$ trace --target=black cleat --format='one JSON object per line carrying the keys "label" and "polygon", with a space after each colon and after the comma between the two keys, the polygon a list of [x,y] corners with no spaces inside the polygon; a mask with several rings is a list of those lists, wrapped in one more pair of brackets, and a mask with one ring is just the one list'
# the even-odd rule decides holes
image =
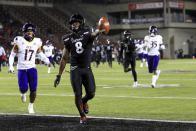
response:
{"label": "black cleat", "polygon": [[80,121],[81,124],[86,124],[86,120],[87,122],[86,117],[87,116],[81,116]]}
{"label": "black cleat", "polygon": [[88,104],[86,103],[83,104],[83,109],[85,114],[88,114],[89,110]]}

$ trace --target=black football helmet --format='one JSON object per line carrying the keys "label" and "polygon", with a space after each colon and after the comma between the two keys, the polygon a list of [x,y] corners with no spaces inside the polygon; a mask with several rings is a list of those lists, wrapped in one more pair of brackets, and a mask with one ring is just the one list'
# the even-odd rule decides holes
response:
{"label": "black football helmet", "polygon": [[[70,29],[74,31],[74,32],[78,32],[76,31],[80,30],[84,28],[85,21],[83,16],[79,14],[73,14],[70,18],[69,22],[70,26]],[[75,22],[79,22],[80,24],[78,28],[74,27],[73,24]]]}
{"label": "black football helmet", "polygon": [[130,31],[126,30],[123,32],[125,38],[130,38],[132,34]]}
{"label": "black football helmet", "polygon": [[[35,27],[35,26],[31,24],[27,23],[22,27],[22,30],[24,37],[27,41],[32,41],[33,40],[35,36],[35,30],[36,32]],[[34,33],[29,33],[29,31],[32,31]]]}
{"label": "black football helmet", "polygon": [[150,25],[149,30],[150,35],[157,35],[158,33],[157,27],[155,26],[151,26]]}

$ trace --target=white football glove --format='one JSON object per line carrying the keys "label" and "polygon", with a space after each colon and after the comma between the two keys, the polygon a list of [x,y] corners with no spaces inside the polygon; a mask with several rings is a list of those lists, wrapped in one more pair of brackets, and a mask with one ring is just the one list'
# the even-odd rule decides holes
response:
{"label": "white football glove", "polygon": [[164,47],[166,46],[162,44],[160,47],[162,48],[160,49],[167,49]]}

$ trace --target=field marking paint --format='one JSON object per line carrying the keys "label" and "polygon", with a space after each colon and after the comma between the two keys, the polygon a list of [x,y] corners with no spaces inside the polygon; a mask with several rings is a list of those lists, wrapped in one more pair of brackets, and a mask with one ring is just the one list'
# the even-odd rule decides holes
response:
{"label": "field marking paint", "polygon": [[[118,96],[102,95],[96,95],[96,97],[100,97],[111,98],[126,98],[141,99],[169,99],[184,100],[196,100],[196,98],[194,97],[158,97],[142,96]],[[73,97],[75,95],[69,94],[36,94],[39,96],[55,96],[64,97],[69,96]],[[0,95],[20,96],[20,93],[0,93]]]}
{"label": "field marking paint", "polygon": [[[179,84],[157,84],[155,88],[159,88],[168,87],[178,87],[181,85]],[[116,85],[118,86],[115,85],[113,86],[104,86],[101,88],[111,88],[124,87],[132,87],[132,85]],[[152,88],[151,85],[152,84],[138,84],[138,87],[135,88],[141,87],[148,88]]]}
{"label": "field marking paint", "polygon": [[[109,80],[118,81],[131,81],[131,77],[123,77],[119,78],[115,77],[117,78],[97,78],[94,80],[100,80],[105,81]],[[192,81],[196,80],[196,78],[194,79],[193,77],[191,78],[182,78],[184,79],[178,78],[180,79],[176,78],[160,78],[159,81],[179,81],[177,80],[182,81]],[[18,78],[16,77],[0,77],[0,80],[5,80],[10,79],[15,80]],[[138,80],[151,80],[152,78],[153,77],[150,77],[146,78],[141,78]],[[50,78],[46,77],[45,77],[41,79],[43,79],[43,80],[47,79],[47,80],[49,79],[54,80],[54,78],[48,77]],[[196,76],[195,74],[189,74],[189,76],[194,76]],[[64,80],[68,80],[70,79],[64,78],[60,78]],[[167,73],[168,76],[173,75],[173,74],[168,75]],[[1,82],[0,85],[2,84]]]}
{"label": "field marking paint", "polygon": [[[175,123],[195,123],[196,125],[196,121],[183,121],[169,120],[165,120],[149,119],[144,119],[130,118],[126,118],[110,117],[102,117],[88,116],[88,118],[99,119],[107,119],[122,120],[127,120],[131,121],[132,120],[137,121],[141,121],[156,122],[160,122]],[[58,117],[71,118],[69,117],[74,118],[79,118],[79,116],[65,115],[48,115],[32,114],[22,114],[6,113],[0,113],[0,115],[16,116],[32,116],[47,117]]]}

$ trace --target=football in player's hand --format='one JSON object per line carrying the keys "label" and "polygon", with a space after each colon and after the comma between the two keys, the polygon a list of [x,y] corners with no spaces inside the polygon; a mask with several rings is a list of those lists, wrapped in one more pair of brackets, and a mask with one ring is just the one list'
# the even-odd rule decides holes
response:
{"label": "football in player's hand", "polygon": [[107,34],[108,34],[110,29],[110,24],[107,18],[103,17],[102,16],[99,20],[98,25],[99,29],[102,30],[104,29],[105,31],[102,33]]}

